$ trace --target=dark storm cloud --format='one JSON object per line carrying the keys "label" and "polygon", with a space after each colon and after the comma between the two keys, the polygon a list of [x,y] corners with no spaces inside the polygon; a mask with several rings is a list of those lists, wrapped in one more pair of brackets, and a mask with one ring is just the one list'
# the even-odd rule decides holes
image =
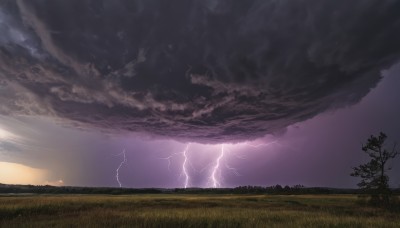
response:
{"label": "dark storm cloud", "polygon": [[79,126],[98,128],[113,132],[130,131],[203,142],[218,142],[250,139],[283,130],[290,125],[310,118],[324,111],[356,103],[377,85],[381,77],[380,71],[394,64],[398,59],[400,52],[400,2],[395,0],[322,1],[318,0],[288,1],[258,0],[240,1],[216,0],[201,1],[189,0],[66,1],[56,0],[17,1],[5,0],[0,3],[0,30],[3,35],[0,41],[0,110],[3,115],[49,115],[71,121]]}

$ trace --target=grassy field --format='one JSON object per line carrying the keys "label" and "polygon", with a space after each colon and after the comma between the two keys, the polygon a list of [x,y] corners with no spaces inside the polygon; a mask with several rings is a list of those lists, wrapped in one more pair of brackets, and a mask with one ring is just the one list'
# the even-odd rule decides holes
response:
{"label": "grassy field", "polygon": [[121,196],[99,195],[45,195],[23,196],[8,196],[2,195],[0,199],[0,227],[100,227],[222,227],[400,227],[400,213],[391,212],[376,208],[362,206],[356,203],[358,196],[350,195],[299,195],[293,196],[261,195],[127,195]]}

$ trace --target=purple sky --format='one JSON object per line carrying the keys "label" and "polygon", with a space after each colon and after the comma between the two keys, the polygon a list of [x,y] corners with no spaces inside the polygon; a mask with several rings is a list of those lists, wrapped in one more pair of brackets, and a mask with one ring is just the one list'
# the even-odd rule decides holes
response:
{"label": "purple sky", "polygon": [[[294,185],[338,187],[356,187],[357,179],[349,176],[351,168],[368,160],[361,150],[361,145],[371,135],[384,131],[388,136],[387,146],[400,140],[400,64],[400,28],[399,3],[395,1],[362,0],[352,1],[265,1],[251,0],[240,3],[224,0],[197,1],[193,0],[177,1],[169,5],[161,0],[141,1],[21,1],[5,0],[0,3],[0,49],[0,176],[0,182],[90,186],[120,186],[115,176],[119,166],[119,180],[124,187],[231,187],[242,185]],[[400,158],[392,161],[391,186],[400,187]],[[127,161],[121,165],[124,149]],[[21,181],[28,173],[32,174],[30,179]]]}
{"label": "purple sky", "polygon": [[[243,185],[271,185],[275,184],[288,185],[301,184],[309,186],[354,187],[358,180],[349,176],[352,167],[364,162],[368,158],[361,152],[361,143],[365,142],[369,135],[382,131],[388,133],[390,143],[399,138],[400,122],[396,120],[400,113],[398,102],[400,81],[400,67],[394,67],[384,73],[384,78],[377,88],[373,90],[358,104],[331,112],[323,113],[309,120],[290,126],[284,134],[275,137],[271,136],[243,144],[225,145],[225,155],[221,161],[220,168],[217,174],[222,188]],[[171,140],[154,140],[136,136],[120,135],[109,137],[99,133],[80,131],[60,126],[47,119],[24,118],[12,119],[3,116],[0,121],[2,128],[21,137],[15,143],[18,150],[8,149],[2,144],[1,160],[25,165],[49,171],[49,181],[63,180],[66,185],[99,186],[118,186],[115,176],[116,170],[123,158],[121,152],[126,149],[127,163],[120,168],[120,181],[124,187],[184,187],[185,177],[182,172],[183,157],[182,152],[187,144]],[[211,175],[220,152],[221,145],[207,145],[194,143],[189,146],[187,169],[190,176],[189,186],[209,187],[213,186]],[[392,161],[391,186],[398,186],[400,181],[400,159]],[[171,156],[169,171],[167,157]]]}

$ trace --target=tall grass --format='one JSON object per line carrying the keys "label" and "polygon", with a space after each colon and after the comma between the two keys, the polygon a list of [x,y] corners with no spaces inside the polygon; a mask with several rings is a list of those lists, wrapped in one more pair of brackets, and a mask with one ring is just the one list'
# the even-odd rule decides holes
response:
{"label": "tall grass", "polygon": [[315,196],[309,195],[296,196],[240,195],[132,195],[120,196],[98,195],[40,195],[36,196],[16,196],[0,197],[0,227],[73,227],[77,226],[82,227],[400,227],[400,214],[377,208],[363,206],[356,203],[358,197],[351,195],[319,195]]}

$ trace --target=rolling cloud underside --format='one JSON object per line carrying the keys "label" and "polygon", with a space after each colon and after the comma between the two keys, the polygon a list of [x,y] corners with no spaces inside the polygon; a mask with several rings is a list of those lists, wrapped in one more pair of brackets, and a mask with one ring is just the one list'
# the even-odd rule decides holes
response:
{"label": "rolling cloud underside", "polygon": [[54,116],[79,127],[101,129],[112,132],[138,132],[190,141],[207,142],[222,142],[252,139],[282,130],[294,123],[305,120],[325,111],[355,104],[380,82],[381,71],[388,68],[398,60],[400,52],[400,0],[302,0],[298,1],[280,0],[249,0],[245,1],[223,0],[121,0],[117,1],[81,0],[43,0],[27,1],[2,0],[0,6],[0,115],[39,115]]}

